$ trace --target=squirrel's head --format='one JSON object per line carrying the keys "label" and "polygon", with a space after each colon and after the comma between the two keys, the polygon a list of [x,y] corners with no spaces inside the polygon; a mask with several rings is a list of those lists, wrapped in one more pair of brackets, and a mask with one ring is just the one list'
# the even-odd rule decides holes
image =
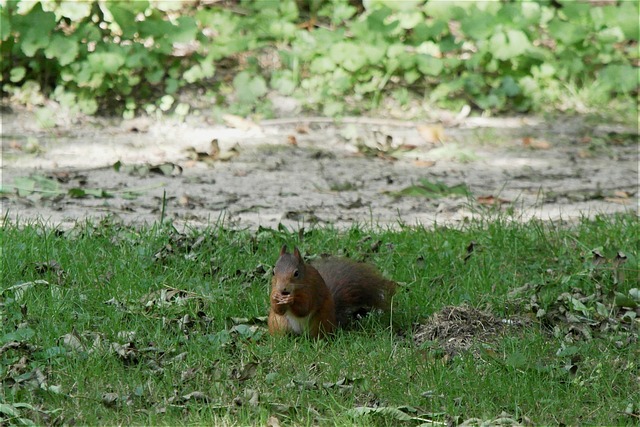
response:
{"label": "squirrel's head", "polygon": [[274,269],[274,278],[273,282],[274,286],[277,286],[281,293],[285,295],[291,292],[290,284],[303,283],[305,274],[305,265],[301,255],[297,247],[294,247],[293,253],[287,253],[287,245],[283,245],[281,249],[279,258]]}

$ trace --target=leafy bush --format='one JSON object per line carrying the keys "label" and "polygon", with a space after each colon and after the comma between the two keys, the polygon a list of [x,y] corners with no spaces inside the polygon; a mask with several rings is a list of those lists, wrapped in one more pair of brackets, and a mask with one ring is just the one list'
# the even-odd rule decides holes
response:
{"label": "leafy bush", "polygon": [[359,9],[347,0],[314,1],[306,10],[302,1],[285,0],[274,2],[228,2],[224,5],[141,0],[135,1],[46,2],[10,0],[0,7],[3,94],[23,102],[37,102],[40,91],[66,105],[88,113],[117,111],[130,115],[142,108],[187,114],[189,104],[176,104],[176,95],[187,86],[245,115],[265,104],[265,96],[271,91],[299,98],[308,109],[320,109],[331,116],[361,107],[375,107],[382,96],[404,87],[436,104],[455,108],[467,103],[483,111],[538,111],[547,108],[576,108],[566,102],[567,93],[584,91],[599,103],[621,98],[632,102],[638,91],[638,31],[637,6],[632,0],[598,7],[585,2],[443,2],[372,0]]}

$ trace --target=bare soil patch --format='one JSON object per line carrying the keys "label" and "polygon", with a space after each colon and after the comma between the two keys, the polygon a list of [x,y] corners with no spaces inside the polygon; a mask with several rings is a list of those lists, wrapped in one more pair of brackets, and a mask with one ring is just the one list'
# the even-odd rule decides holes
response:
{"label": "bare soil patch", "polygon": [[[153,223],[163,216],[175,223],[198,227],[224,220],[227,225],[248,228],[331,224],[341,228],[352,224],[392,226],[400,224],[450,224],[497,211],[510,211],[514,218],[570,219],[604,213],[638,210],[638,155],[637,130],[618,126],[592,125],[579,118],[547,122],[535,117],[485,119],[473,118],[434,124],[363,118],[336,121],[320,118],[292,118],[253,123],[231,118],[224,124],[209,124],[205,117],[190,118],[186,123],[167,120],[140,119],[128,121],[53,116],[54,126],[44,130],[33,112],[12,108],[2,114],[2,215],[14,220],[42,219],[57,225],[70,225],[79,220],[112,215],[128,223]],[[448,190],[466,188],[465,195]],[[442,192],[430,193],[432,184]]]}

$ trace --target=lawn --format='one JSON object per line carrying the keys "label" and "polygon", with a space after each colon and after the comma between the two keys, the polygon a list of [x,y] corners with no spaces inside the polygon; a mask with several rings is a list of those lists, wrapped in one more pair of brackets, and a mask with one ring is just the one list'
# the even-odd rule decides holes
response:
{"label": "lawn", "polygon": [[[627,214],[572,223],[519,222],[507,217],[431,229],[402,226],[389,230],[361,225],[343,231],[326,228],[233,230],[215,224],[205,230],[177,230],[168,223],[133,228],[108,219],[63,231],[37,224],[3,224],[0,356],[0,424],[308,425],[417,425],[431,421],[443,425],[478,420],[546,424],[636,425],[640,420],[640,315],[638,253],[640,230],[637,215]],[[297,245],[309,259],[326,252],[369,262],[400,284],[390,316],[372,315],[362,320],[354,330],[341,330],[331,339],[271,338],[266,332],[270,278],[281,244]],[[440,335],[420,333],[453,311],[478,316],[471,320],[463,318],[458,326],[478,325],[462,339],[439,329]]]}

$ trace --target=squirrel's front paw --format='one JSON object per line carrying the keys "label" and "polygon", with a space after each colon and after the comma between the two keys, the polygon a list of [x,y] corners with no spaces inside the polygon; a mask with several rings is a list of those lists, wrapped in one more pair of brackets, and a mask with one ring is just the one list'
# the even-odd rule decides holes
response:
{"label": "squirrel's front paw", "polygon": [[291,295],[286,295],[278,294],[273,297],[277,305],[287,305],[292,303],[293,301],[293,296]]}

